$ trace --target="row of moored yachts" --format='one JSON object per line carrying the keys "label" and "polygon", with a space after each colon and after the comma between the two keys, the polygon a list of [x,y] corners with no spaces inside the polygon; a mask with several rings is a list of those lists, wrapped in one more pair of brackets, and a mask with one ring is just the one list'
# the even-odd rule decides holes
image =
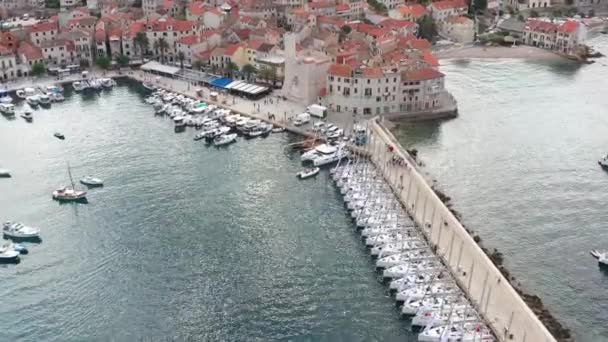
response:
{"label": "row of moored yachts", "polygon": [[370,162],[363,158],[343,159],[331,172],[332,177],[342,193],[345,204],[371,252],[377,267],[382,270],[383,277],[390,281],[390,290],[394,293],[402,314],[412,318],[412,329],[418,331],[418,341],[495,341],[495,337],[460,289],[443,263],[434,253],[416,226],[384,180],[380,171]]}
{"label": "row of moored yachts", "polygon": [[273,132],[282,132],[282,128],[275,128],[272,124],[268,124],[256,119],[252,119],[238,114],[233,114],[230,110],[217,107],[195,99],[179,94],[172,93],[164,90],[157,90],[144,101],[152,105],[157,115],[166,115],[173,119],[176,130],[184,129],[187,126],[191,126],[202,131],[194,136],[194,140],[201,140],[203,139],[217,146],[225,145],[235,142],[239,133],[252,138],[260,136],[265,136]]}

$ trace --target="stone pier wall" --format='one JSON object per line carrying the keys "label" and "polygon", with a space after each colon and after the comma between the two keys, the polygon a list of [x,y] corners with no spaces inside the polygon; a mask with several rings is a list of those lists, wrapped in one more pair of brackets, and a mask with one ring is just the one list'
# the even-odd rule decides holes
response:
{"label": "stone pier wall", "polygon": [[[369,127],[371,134],[368,150],[375,165],[382,171],[384,176],[417,224],[422,227],[427,239],[436,249],[438,255],[442,258],[461,288],[466,292],[470,300],[492,329],[500,341],[535,342],[551,342],[556,340],[478,245],[457,219],[431,188],[425,179],[411,162],[411,158],[381,122],[370,120]],[[401,157],[406,163],[401,165],[393,165],[390,161],[394,155]],[[393,146],[393,151],[389,151],[389,146]]]}

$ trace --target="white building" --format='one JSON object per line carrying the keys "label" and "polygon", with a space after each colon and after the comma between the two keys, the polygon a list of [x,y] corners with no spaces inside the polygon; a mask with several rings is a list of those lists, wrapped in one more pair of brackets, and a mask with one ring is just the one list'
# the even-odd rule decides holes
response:
{"label": "white building", "polygon": [[432,17],[438,25],[439,25],[446,21],[449,17],[454,16],[460,16],[466,14],[468,10],[468,6],[465,0],[442,0],[440,1],[432,2],[428,7]]}
{"label": "white building", "polygon": [[327,71],[331,63],[330,58],[322,54],[316,54],[311,51],[303,51],[297,52],[296,47],[297,35],[292,33],[287,33],[284,35],[285,55],[284,59],[285,73],[282,89],[283,95],[297,102],[304,104],[316,103],[320,93],[325,87]]}
{"label": "white building", "polygon": [[469,43],[473,42],[475,32],[473,20],[463,16],[452,16],[447,19],[440,27],[441,33],[449,38],[453,41],[461,43]]}
{"label": "white building", "polygon": [[7,80],[16,78],[18,74],[18,68],[17,61],[15,56],[11,50],[4,47],[0,46],[0,79]]}
{"label": "white building", "polygon": [[393,114],[433,110],[442,108],[443,98],[449,95],[444,87],[444,75],[435,69],[429,67],[413,70],[384,69],[380,67],[371,67],[355,69],[346,64],[335,64],[330,67],[326,78],[327,90],[325,102],[333,112],[372,115],[383,114]]}

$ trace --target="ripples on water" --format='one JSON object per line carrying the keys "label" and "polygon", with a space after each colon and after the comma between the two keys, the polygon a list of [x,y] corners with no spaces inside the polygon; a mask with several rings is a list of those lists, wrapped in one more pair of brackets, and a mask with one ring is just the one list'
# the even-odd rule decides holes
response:
{"label": "ripples on water", "polygon": [[[36,111],[33,124],[0,118],[0,166],[12,169],[14,178],[0,181],[0,219],[14,219],[42,227],[43,243],[32,247],[20,264],[1,267],[0,340],[48,341],[135,340],[140,338],[182,340],[248,341],[252,340],[401,341],[409,339],[405,321],[401,321],[361,242],[354,232],[335,189],[324,172],[315,179],[299,182],[294,175],[301,167],[297,157],[283,154],[287,135],[243,141],[220,150],[192,140],[193,131],[174,135],[170,120],[153,116],[152,108],[144,104],[134,87],[122,86],[95,98],[76,94],[64,103]],[[61,205],[49,199],[51,190],[67,181],[66,164],[69,159],[75,179],[90,173],[106,179],[106,187],[90,190],[88,205]],[[52,137],[57,130],[65,134],[65,142]]]}
{"label": "ripples on water", "polygon": [[[404,125],[395,130],[402,144],[418,149],[427,169],[453,199],[454,206],[463,216],[463,221],[471,228],[479,232],[487,247],[495,247],[505,254],[506,263],[512,274],[531,292],[539,294],[550,310],[571,329],[579,341],[608,341],[608,273],[600,271],[588,252],[592,249],[608,249],[608,213],[605,208],[608,201],[608,174],[599,168],[596,161],[608,151],[608,129],[606,81],[608,77],[608,60],[603,58],[593,65],[578,66],[567,62],[546,63],[510,60],[445,61],[440,70],[447,75],[447,86],[458,100],[460,116],[448,122]],[[601,38],[591,43],[604,53],[608,54],[608,40]]]}

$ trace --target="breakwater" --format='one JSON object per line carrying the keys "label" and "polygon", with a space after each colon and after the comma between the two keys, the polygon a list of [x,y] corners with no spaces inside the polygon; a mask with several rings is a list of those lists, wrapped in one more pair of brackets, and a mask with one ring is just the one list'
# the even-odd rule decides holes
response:
{"label": "breakwater", "polygon": [[[423,228],[424,234],[435,250],[449,268],[460,287],[466,292],[470,300],[500,340],[517,341],[557,341],[509,282],[430,186],[411,161],[411,157],[398,143],[391,133],[375,120],[371,120],[369,125],[371,133],[370,146],[372,153],[372,160],[379,168],[416,223]],[[390,162],[394,155],[400,158],[405,162],[397,166]]]}

